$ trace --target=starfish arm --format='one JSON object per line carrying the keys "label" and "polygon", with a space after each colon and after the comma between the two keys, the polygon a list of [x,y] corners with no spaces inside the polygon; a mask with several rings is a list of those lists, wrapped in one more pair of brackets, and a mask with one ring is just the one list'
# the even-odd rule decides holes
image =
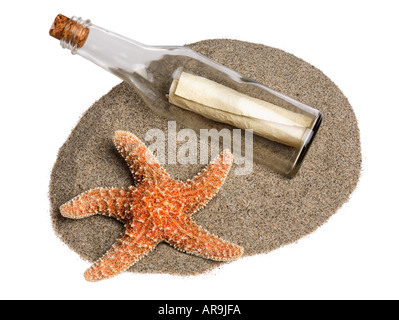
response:
{"label": "starfish arm", "polygon": [[131,187],[126,189],[108,188],[98,188],[87,191],[69,201],[61,206],[60,209],[61,215],[68,218],[79,219],[91,216],[96,214],[100,214],[112,217],[122,221],[124,221],[125,212],[129,207],[129,201],[131,201],[134,194],[135,188]]}
{"label": "starfish arm", "polygon": [[120,239],[107,251],[105,255],[101,258],[86,271],[84,275],[87,281],[98,281],[112,277],[126,270],[150,252],[159,242],[156,237],[146,231],[144,223],[135,223],[133,228],[128,228]]}
{"label": "starfish arm", "polygon": [[124,158],[129,166],[131,171],[135,178],[136,184],[141,183],[145,179],[155,180],[155,179],[169,176],[161,166],[158,161],[148,148],[134,134],[123,131],[116,131],[114,138],[114,143],[119,152]]}
{"label": "starfish arm", "polygon": [[232,154],[227,150],[225,150],[216,158],[200,173],[194,178],[186,182],[181,194],[186,198],[186,207],[184,212],[189,215],[199,210],[209,202],[218,191],[224,182],[231,167],[233,160]]}
{"label": "starfish arm", "polygon": [[227,241],[221,239],[216,236],[209,233],[194,223],[190,218],[187,217],[183,220],[173,220],[171,223],[173,232],[169,233],[165,236],[165,241],[181,251],[216,261],[230,261],[239,258],[243,253],[243,248]]}

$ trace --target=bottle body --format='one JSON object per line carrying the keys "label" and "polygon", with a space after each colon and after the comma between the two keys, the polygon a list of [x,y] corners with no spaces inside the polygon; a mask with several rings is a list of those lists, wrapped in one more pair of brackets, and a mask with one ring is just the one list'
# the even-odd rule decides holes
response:
{"label": "bottle body", "polygon": [[[254,161],[290,177],[296,175],[322,121],[322,114],[318,111],[250,79],[183,46],[148,46],[93,25],[89,22],[74,18],[70,21],[75,22],[88,32],[83,45],[79,47],[71,38],[67,41],[61,39],[61,44],[75,53],[91,61],[129,83],[134,87],[146,103],[153,111],[169,120],[174,120],[198,132],[202,129],[233,130],[237,128],[254,130],[252,137],[253,151],[252,157]],[[244,134],[238,144],[242,155],[246,156],[244,149],[246,143]]]}

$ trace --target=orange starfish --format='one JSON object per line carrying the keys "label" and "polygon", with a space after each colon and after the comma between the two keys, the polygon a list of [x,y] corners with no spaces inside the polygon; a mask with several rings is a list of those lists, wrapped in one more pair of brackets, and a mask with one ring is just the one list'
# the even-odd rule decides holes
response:
{"label": "orange starfish", "polygon": [[96,214],[101,214],[115,218],[124,223],[126,229],[122,236],[112,247],[109,251],[85,272],[85,278],[89,281],[96,281],[112,277],[125,270],[149,253],[159,242],[164,241],[181,251],[216,261],[227,261],[236,259],[242,255],[243,248],[223,240],[201,228],[191,220],[190,215],[204,207],[217,192],[223,183],[230,169],[233,157],[228,150],[224,151],[214,160],[210,163],[206,169],[191,180],[184,182],[173,180],[160,165],[154,156],[138,138],[129,132],[117,131],[114,138],[114,142],[118,150],[127,162],[136,181],[136,187],[131,186],[127,188],[99,188],[88,191],[76,197],[60,207],[61,214],[65,217],[76,219],[84,218]]}

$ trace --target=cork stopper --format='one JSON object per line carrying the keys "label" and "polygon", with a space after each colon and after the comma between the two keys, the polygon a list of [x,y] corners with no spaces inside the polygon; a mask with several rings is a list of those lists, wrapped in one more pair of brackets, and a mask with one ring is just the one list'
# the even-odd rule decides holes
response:
{"label": "cork stopper", "polygon": [[74,47],[81,48],[85,43],[88,37],[89,33],[89,28],[86,26],[84,26],[74,19],[71,19],[59,13],[55,19],[50,29],[49,34],[53,37],[66,43],[70,43]]}

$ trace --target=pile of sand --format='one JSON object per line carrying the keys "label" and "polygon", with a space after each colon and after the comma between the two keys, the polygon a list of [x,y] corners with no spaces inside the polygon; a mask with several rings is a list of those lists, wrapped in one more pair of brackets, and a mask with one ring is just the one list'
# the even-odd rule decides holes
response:
{"label": "pile of sand", "polygon": [[[232,40],[209,40],[191,44],[191,48],[253,79],[319,110],[324,114],[324,121],[298,175],[293,179],[289,179],[255,164],[251,175],[237,176],[230,173],[220,192],[208,205],[193,216],[194,220],[210,232],[245,248],[245,255],[266,253],[293,242],[310,233],[327,221],[349,198],[357,183],[361,172],[361,153],[359,131],[355,115],[348,101],[339,88],[318,69],[298,58],[280,50],[262,45]],[[122,82],[98,101],[85,113],[59,152],[51,177],[50,187],[51,215],[56,234],[72,249],[85,259],[95,261],[105,253],[120,236],[123,226],[115,220],[100,215],[78,220],[66,219],[60,215],[59,206],[88,189],[99,187],[125,187],[135,184],[127,166],[113,145],[112,138],[116,130],[130,131],[143,140],[148,129],[159,128],[167,133],[167,121],[152,113],[128,84]],[[161,243],[147,256],[128,270],[135,272],[180,274],[185,275],[200,273],[218,266],[220,263],[179,252],[167,244]],[[192,179],[205,165],[172,165],[164,164],[164,168],[177,180]]]}

